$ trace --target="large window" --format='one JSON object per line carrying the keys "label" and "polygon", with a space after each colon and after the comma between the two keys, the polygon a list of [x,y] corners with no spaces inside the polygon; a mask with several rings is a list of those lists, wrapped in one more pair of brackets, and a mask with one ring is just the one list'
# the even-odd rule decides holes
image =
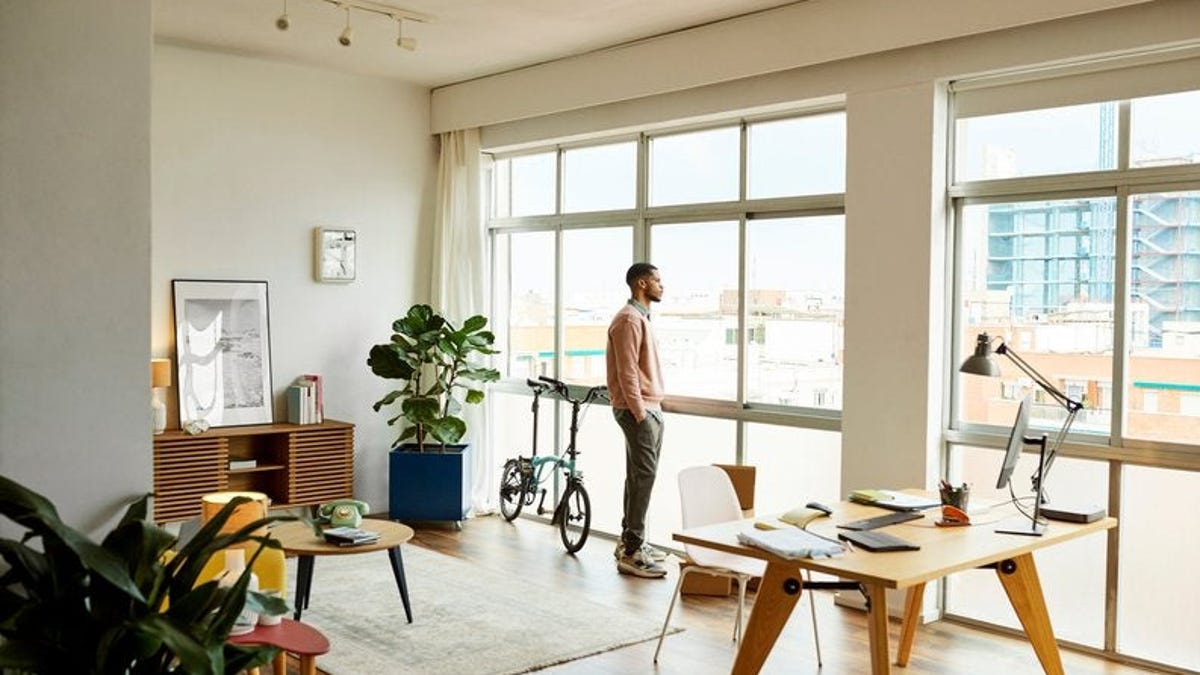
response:
{"label": "large window", "polygon": [[[1149,577],[1177,579],[1171,571],[1200,566],[1200,544],[1173,534],[1172,525],[1151,515],[1171,511],[1174,491],[1196,482],[1200,453],[1200,140],[1194,120],[1200,111],[1200,91],[1078,103],[1087,93],[1065,81],[1053,93],[1078,99],[1072,105],[1022,110],[1007,107],[1034,89],[1007,88],[1004,95],[967,96],[954,123],[955,291],[952,368],[972,351],[979,334],[1001,340],[1054,386],[1083,406],[1044,483],[1051,502],[1116,506],[1122,519],[1118,547],[1095,537],[1037,561],[1046,587],[1065,597],[1047,597],[1059,639],[1189,669],[1200,669],[1200,651],[1175,648],[1188,642],[1189,613],[1175,598],[1195,594],[1195,587],[1158,588]],[[1034,394],[1033,426],[1054,438],[1068,416],[1064,407],[1003,356],[999,379],[953,374],[955,397],[949,432],[949,475],[979,485],[993,485],[1004,441],[1023,395]],[[1010,612],[993,613],[990,592],[965,573],[947,584],[946,606],[949,613],[1015,627]],[[1012,481],[1018,495],[1030,493],[1037,455],[1023,456]],[[1149,541],[1172,541],[1163,565],[1146,558]],[[978,107],[981,100],[1005,109],[991,113]]]}
{"label": "large window", "polygon": [[[825,109],[812,114],[725,123],[701,128],[661,129],[643,134],[497,156],[492,164],[489,229],[492,235],[494,321],[506,366],[494,412],[506,415],[520,408],[511,401],[525,394],[524,379],[545,373],[582,386],[604,382],[608,323],[629,296],[623,274],[634,259],[654,262],[664,278],[664,298],[651,308],[672,409],[649,519],[650,539],[667,546],[680,518],[674,477],[682,467],[715,462],[760,464],[763,471],[802,469],[812,485],[834,485],[840,472],[839,413],[841,408],[844,259],[845,114]],[[590,412],[580,432],[581,464],[593,495],[594,525],[600,531],[619,532],[624,446],[611,412],[601,407]],[[524,421],[506,423],[505,441],[519,442]],[[542,452],[562,447],[566,420],[559,410],[558,434]],[[785,509],[786,496],[764,488],[764,499]],[[552,399],[544,408],[543,426],[554,419]]]}

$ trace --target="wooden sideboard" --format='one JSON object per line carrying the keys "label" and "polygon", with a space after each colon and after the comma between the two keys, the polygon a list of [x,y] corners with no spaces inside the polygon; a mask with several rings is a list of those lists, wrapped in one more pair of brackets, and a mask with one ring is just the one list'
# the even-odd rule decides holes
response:
{"label": "wooden sideboard", "polygon": [[[353,497],[353,471],[354,425],[327,419],[316,425],[277,424],[215,428],[193,437],[180,430],[170,430],[153,438],[154,519],[159,523],[186,520],[201,515],[201,496],[220,491],[255,491],[264,493],[270,498],[272,509],[304,506]],[[231,468],[231,462],[242,462],[254,460],[254,468]]]}

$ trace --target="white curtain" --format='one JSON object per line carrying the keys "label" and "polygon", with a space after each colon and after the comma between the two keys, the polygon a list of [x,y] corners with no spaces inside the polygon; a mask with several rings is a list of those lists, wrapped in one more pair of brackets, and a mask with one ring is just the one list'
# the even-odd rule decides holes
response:
{"label": "white curtain", "polygon": [[[489,286],[487,246],[483,209],[480,141],[478,128],[440,133],[441,148],[438,176],[431,286],[431,304],[458,327],[465,319],[477,314],[487,315],[487,290]],[[474,514],[479,515],[495,510],[496,480],[492,450],[488,437],[490,423],[487,401],[482,405],[464,406],[464,417],[469,430],[464,441],[471,444],[471,501]]]}

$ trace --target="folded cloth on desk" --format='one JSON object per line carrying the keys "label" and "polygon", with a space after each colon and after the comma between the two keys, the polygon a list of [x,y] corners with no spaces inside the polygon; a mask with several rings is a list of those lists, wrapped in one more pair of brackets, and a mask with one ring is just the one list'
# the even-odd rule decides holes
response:
{"label": "folded cloth on desk", "polygon": [[781,557],[790,559],[811,558],[822,558],[838,556],[844,553],[845,549],[842,544],[798,528],[784,528],[764,531],[756,530],[740,532],[737,536],[739,543],[763,549]]}

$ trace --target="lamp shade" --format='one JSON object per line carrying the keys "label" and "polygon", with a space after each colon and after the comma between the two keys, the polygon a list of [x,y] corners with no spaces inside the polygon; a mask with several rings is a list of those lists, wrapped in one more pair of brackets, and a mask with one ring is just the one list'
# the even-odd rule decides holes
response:
{"label": "lamp shade", "polygon": [[[259,492],[247,492],[229,491],[209,494],[202,497],[202,509],[201,522],[205,523],[221,511],[224,506],[237,497],[247,497],[254,501],[239,505],[220,530],[221,533],[232,533],[257,520],[267,517],[269,503],[269,499],[266,494]],[[262,536],[266,534],[265,526],[254,533]]]}
{"label": "lamp shade", "polygon": [[960,372],[991,377],[999,377],[1001,373],[999,366],[992,357],[991,341],[987,333],[980,333],[977,338],[974,354],[966,359],[960,367]]}
{"label": "lamp shade", "polygon": [[150,363],[151,371],[152,388],[163,388],[171,386],[171,364],[169,359],[152,359]]}

